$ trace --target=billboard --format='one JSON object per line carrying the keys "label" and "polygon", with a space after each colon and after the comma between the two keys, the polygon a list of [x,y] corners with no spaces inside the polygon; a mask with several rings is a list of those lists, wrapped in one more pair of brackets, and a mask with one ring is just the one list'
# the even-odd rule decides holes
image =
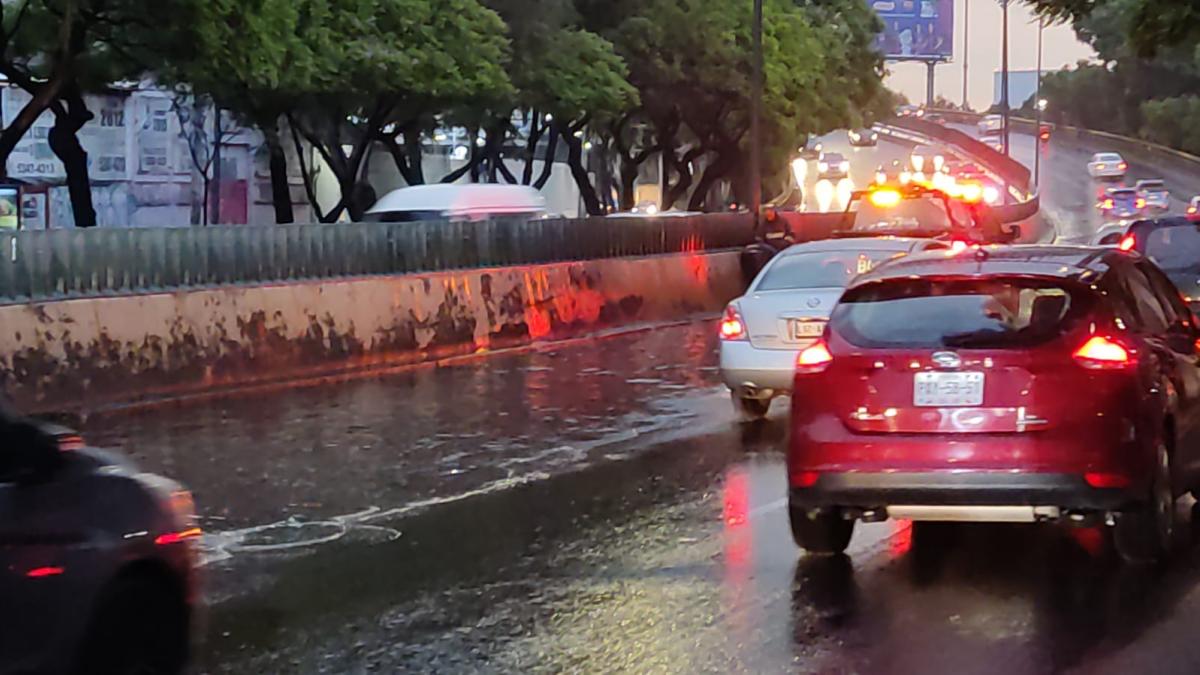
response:
{"label": "billboard", "polygon": [[877,36],[876,47],[888,60],[949,60],[952,55],[953,33],[954,26],[953,13],[954,0],[871,0],[870,5],[885,24],[884,31]]}

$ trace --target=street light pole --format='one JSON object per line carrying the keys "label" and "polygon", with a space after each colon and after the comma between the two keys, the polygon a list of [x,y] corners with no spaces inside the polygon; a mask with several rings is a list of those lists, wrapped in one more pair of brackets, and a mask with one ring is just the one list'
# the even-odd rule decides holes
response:
{"label": "street light pole", "polygon": [[1000,0],[1003,9],[1002,32],[1002,78],[1001,86],[1002,144],[1003,152],[1007,157],[1010,153],[1010,139],[1009,135],[1010,121],[1009,82],[1008,43],[1008,0]]}
{"label": "street light pole", "polygon": [[1036,112],[1035,135],[1034,179],[1035,187],[1040,187],[1041,128],[1042,114],[1044,107],[1044,102],[1040,95],[1040,91],[1042,75],[1042,43],[1044,20],[1039,16],[1039,22],[1037,48],[1037,78],[1035,89],[1034,107]]}
{"label": "street light pole", "polygon": [[755,231],[757,232],[761,223],[760,215],[762,186],[761,169],[761,110],[763,94],[763,0],[754,0],[753,8],[752,42],[753,56],[751,106],[751,118],[750,187],[751,191],[749,205],[753,215]]}
{"label": "street light pole", "polygon": [[968,109],[968,80],[969,71],[968,67],[969,49],[969,14],[970,0],[964,0],[964,29],[963,52],[963,72],[962,95],[962,107],[964,111]]}

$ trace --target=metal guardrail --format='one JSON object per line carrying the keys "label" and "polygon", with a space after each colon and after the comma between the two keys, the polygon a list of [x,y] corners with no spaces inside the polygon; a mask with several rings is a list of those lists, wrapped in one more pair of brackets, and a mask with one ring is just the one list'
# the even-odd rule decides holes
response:
{"label": "metal guardrail", "polygon": [[690,217],[562,219],[529,220],[500,218],[475,222],[378,223],[142,229],[102,229],[23,231],[0,234],[0,304],[134,294],[237,284],[258,284],[346,277],[394,274],[724,249],[742,246],[753,240],[752,220],[748,214],[715,214]]}

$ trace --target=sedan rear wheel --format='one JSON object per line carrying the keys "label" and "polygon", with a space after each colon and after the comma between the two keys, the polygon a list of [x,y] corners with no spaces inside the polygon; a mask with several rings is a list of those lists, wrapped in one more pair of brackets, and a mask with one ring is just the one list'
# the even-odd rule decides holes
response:
{"label": "sedan rear wheel", "polygon": [[843,553],[848,545],[853,533],[855,521],[846,519],[839,509],[827,509],[815,510],[791,506],[789,510],[790,524],[795,543],[811,555],[829,556]]}
{"label": "sedan rear wheel", "polygon": [[739,414],[743,420],[750,421],[754,421],[764,419],[768,414],[771,402],[770,398],[759,399],[740,396],[736,393],[732,393],[731,395],[735,410]]}
{"label": "sedan rear wheel", "polygon": [[1175,529],[1175,497],[1172,486],[1170,456],[1165,446],[1160,443],[1157,452],[1156,470],[1147,501],[1140,509],[1120,515],[1113,532],[1115,548],[1123,560],[1132,564],[1150,564],[1163,561],[1170,555]]}

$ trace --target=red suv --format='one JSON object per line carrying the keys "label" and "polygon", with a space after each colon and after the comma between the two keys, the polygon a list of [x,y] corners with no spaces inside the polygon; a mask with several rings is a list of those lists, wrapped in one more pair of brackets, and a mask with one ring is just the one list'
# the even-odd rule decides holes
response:
{"label": "red suv", "polygon": [[1128,560],[1154,561],[1167,554],[1173,530],[1175,497],[1200,485],[1200,452],[1195,442],[1200,385],[1195,318],[1165,275],[1140,255],[1077,247],[1015,246],[920,253],[883,265],[854,280],[833,311],[823,339],[797,355],[788,464],[791,525],[796,543],[813,554],[843,552],[856,522],[888,519],[1075,523],[1111,525],[1117,551]]}

